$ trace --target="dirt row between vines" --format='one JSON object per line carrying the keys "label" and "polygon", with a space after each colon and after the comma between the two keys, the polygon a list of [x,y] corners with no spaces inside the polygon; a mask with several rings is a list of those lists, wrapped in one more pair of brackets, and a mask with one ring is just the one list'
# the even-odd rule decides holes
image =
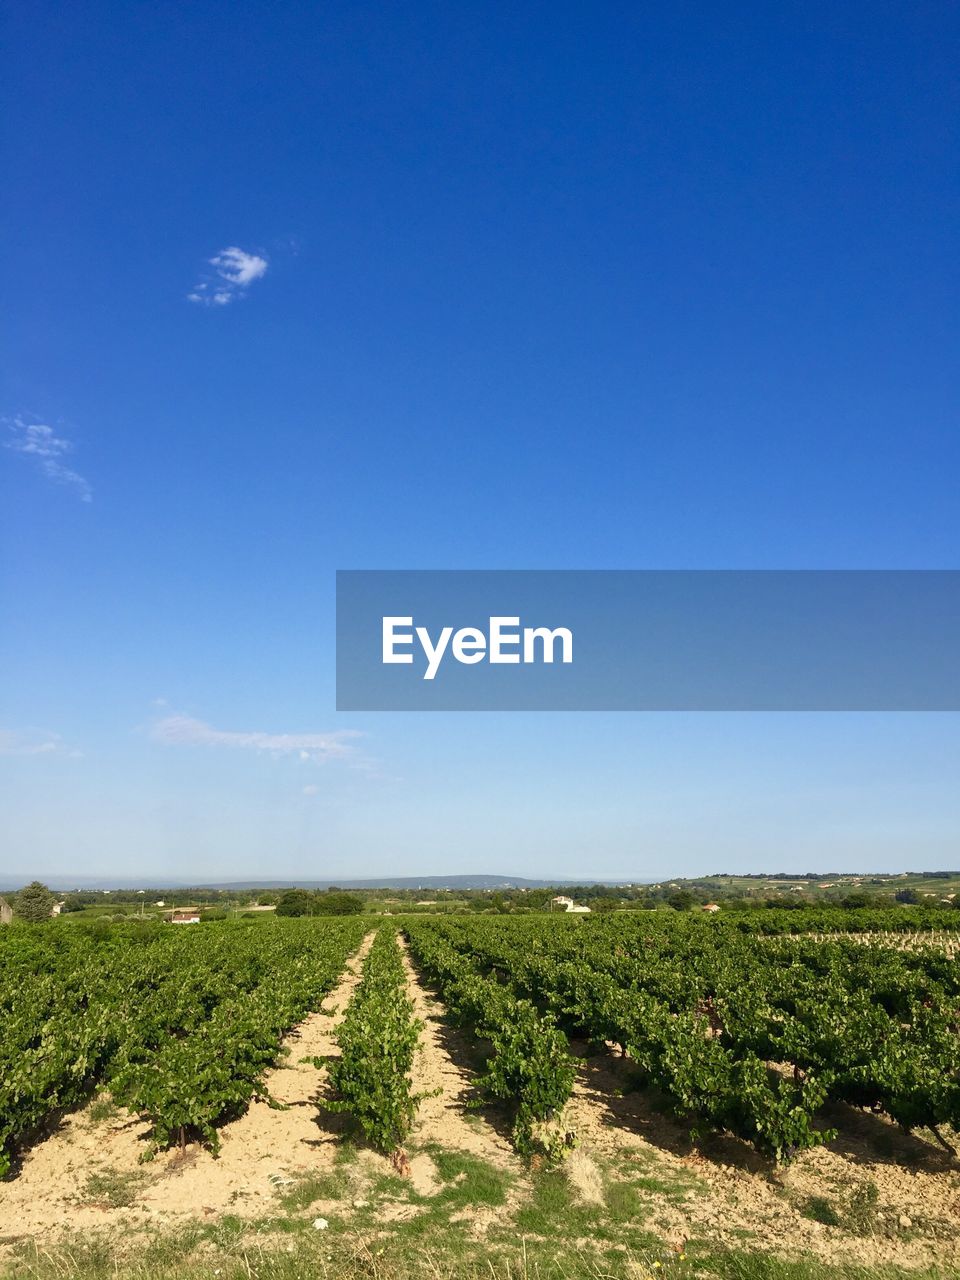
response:
{"label": "dirt row between vines", "polygon": [[[414,1015],[422,1024],[419,1047],[413,1071],[413,1091],[424,1095],[418,1107],[413,1140],[420,1144],[436,1143],[455,1150],[464,1151],[500,1166],[516,1162],[508,1140],[467,1110],[473,1095],[471,1071],[449,1053],[446,1043],[450,1037],[443,1003],[422,985],[410,959],[408,948],[401,938],[404,965],[407,975],[407,993],[414,1006]],[[467,1120],[468,1113],[473,1116],[473,1122]]]}

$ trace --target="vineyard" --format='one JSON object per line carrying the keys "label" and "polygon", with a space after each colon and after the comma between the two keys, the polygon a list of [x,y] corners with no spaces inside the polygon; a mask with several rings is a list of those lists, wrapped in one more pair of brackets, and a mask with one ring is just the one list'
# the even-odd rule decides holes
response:
{"label": "vineyard", "polygon": [[322,934],[298,922],[267,932],[240,928],[184,935],[183,931],[108,931],[104,936],[64,930],[9,929],[0,938],[0,1170],[7,1171],[17,1149],[60,1112],[78,1103],[99,1086],[108,1086],[116,1101],[149,1119],[156,1148],[198,1137],[218,1149],[218,1124],[238,1113],[258,1090],[264,1069],[276,1060],[283,1034],[323,999],[363,935],[363,925],[352,921],[328,926]]}
{"label": "vineyard", "polygon": [[[891,1133],[916,1134],[912,1160],[928,1151],[951,1172],[960,1117],[960,974],[953,959],[954,912],[791,911],[713,917],[671,912],[616,913],[586,918],[536,915],[229,921],[188,929],[147,925],[7,927],[0,934],[0,1192],[30,1178],[31,1156],[96,1098],[107,1098],[119,1117],[110,1139],[123,1146],[133,1180],[172,1170],[171,1159],[198,1152],[193,1194],[213,1199],[214,1170],[229,1147],[222,1209],[246,1195],[237,1139],[245,1117],[299,1108],[260,1148],[259,1161],[279,1162],[276,1182],[257,1192],[260,1199],[358,1144],[404,1178],[419,1159],[436,1171],[436,1143],[481,1151],[515,1179],[584,1165],[601,1153],[585,1099],[585,1071],[597,1082],[593,1095],[609,1119],[652,1106],[703,1152],[716,1140],[737,1141],[777,1179],[832,1143],[848,1115],[873,1117]],[[366,1199],[325,1201],[327,1214],[351,1212]],[[285,1072],[304,1081],[293,1092],[276,1089]],[[424,1075],[425,1044],[435,1056],[434,1075]],[[123,1116],[135,1117],[137,1137],[126,1139]],[[339,990],[336,1018],[325,1001]]]}
{"label": "vineyard", "polygon": [[818,1127],[817,1114],[828,1100],[884,1112],[906,1129],[927,1128],[946,1146],[940,1126],[960,1127],[960,1040],[957,1035],[960,976],[953,961],[935,947],[902,951],[844,942],[767,935],[692,917],[661,921],[623,915],[589,922],[495,921],[418,921],[409,927],[413,949],[455,1010],[492,1043],[491,1079],[507,1082],[518,1107],[519,1145],[528,1143],[531,1121],[560,1111],[573,1081],[569,1060],[559,1041],[561,1030],[598,1045],[613,1044],[636,1065],[641,1082],[655,1086],[696,1132],[729,1131],[780,1162],[835,1136],[829,1128]]}

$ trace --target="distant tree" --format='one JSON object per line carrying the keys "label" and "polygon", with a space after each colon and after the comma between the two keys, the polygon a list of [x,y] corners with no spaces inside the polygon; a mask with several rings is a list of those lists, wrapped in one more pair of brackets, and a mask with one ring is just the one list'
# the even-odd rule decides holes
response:
{"label": "distant tree", "polygon": [[861,891],[857,891],[846,894],[841,900],[840,905],[846,909],[861,909],[870,907],[874,905],[876,900],[874,895]]}
{"label": "distant tree", "polygon": [[689,911],[692,907],[695,901],[694,895],[687,890],[680,890],[669,895],[667,902],[670,907],[677,911]]}
{"label": "distant tree", "polygon": [[605,913],[617,910],[620,905],[617,899],[610,897],[600,897],[593,900],[591,906],[593,912],[598,913]]}
{"label": "distant tree", "polygon": [[286,917],[297,917],[315,914],[315,895],[307,890],[299,889],[288,889],[279,896],[276,909],[276,915]]}
{"label": "distant tree", "polygon": [[896,902],[912,905],[921,903],[921,894],[914,888],[907,887],[897,891],[895,895]]}
{"label": "distant tree", "polygon": [[20,919],[34,924],[50,919],[54,903],[54,896],[48,887],[40,882],[35,881],[24,887],[16,896],[13,905],[15,914]]}
{"label": "distant tree", "polygon": [[[313,907],[315,913],[321,915],[357,915],[363,912],[365,904],[363,898],[358,895],[342,892],[327,892],[316,897]],[[280,909],[278,905],[278,914]]]}
{"label": "distant tree", "polygon": [[550,889],[543,888],[530,890],[524,897],[525,904],[529,909],[537,911],[548,910],[553,891]]}

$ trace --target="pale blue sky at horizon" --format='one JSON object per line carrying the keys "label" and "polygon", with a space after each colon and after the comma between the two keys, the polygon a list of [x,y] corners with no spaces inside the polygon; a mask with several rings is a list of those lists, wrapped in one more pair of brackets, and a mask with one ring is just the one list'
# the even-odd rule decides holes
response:
{"label": "pale blue sky at horizon", "polygon": [[648,879],[721,870],[888,870],[960,868],[960,717],[952,714],[336,714],[334,709],[334,571],[339,568],[958,568],[957,317],[960,92],[955,81],[960,15],[943,4],[544,5],[443,6],[93,3],[70,7],[13,1],[4,19],[1,382],[0,872],[212,879],[471,873]]}

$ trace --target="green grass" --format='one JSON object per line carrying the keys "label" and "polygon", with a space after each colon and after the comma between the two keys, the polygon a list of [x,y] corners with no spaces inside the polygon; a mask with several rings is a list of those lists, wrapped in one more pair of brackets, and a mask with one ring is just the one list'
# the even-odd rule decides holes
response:
{"label": "green grass", "polygon": [[86,1120],[92,1125],[105,1123],[116,1118],[119,1114],[119,1109],[108,1095],[101,1095],[92,1102],[87,1109],[85,1115]]}
{"label": "green grass", "polygon": [[462,1152],[454,1152],[434,1147],[427,1149],[437,1168],[439,1177],[444,1185],[443,1190],[433,1200],[441,1202],[445,1210],[455,1210],[472,1205],[498,1206],[504,1203],[511,1180],[510,1175],[478,1158]]}
{"label": "green grass", "polygon": [[[405,1179],[391,1175],[380,1176],[362,1192],[363,1206],[342,1219],[330,1220],[329,1237],[342,1235],[354,1239],[360,1234],[389,1237],[390,1246],[396,1248],[432,1243],[443,1238],[445,1253],[451,1257],[462,1252],[473,1220],[471,1210],[479,1211],[504,1205],[512,1180],[511,1175],[472,1155],[429,1146],[426,1151],[433,1161],[440,1183],[439,1189],[429,1195],[418,1194]],[[383,1224],[384,1206],[410,1205],[412,1216]],[[459,1221],[451,1220],[462,1214]]]}
{"label": "green grass", "polygon": [[600,1205],[583,1203],[578,1198],[562,1167],[541,1172],[535,1177],[531,1196],[518,1210],[509,1229],[545,1242],[569,1241],[576,1239],[589,1239],[600,1244],[614,1244],[636,1250],[656,1248],[656,1237],[646,1227],[644,1208],[634,1185],[604,1180],[604,1203]]}
{"label": "green grass", "polygon": [[879,1196],[877,1186],[868,1179],[854,1189],[842,1218],[843,1225],[854,1234],[862,1236],[873,1234],[877,1226],[877,1216]]}
{"label": "green grass", "polygon": [[606,1188],[605,1201],[608,1216],[611,1221],[617,1223],[625,1222],[634,1223],[640,1218],[644,1211],[642,1201],[638,1193],[636,1185],[622,1182],[613,1182]]}
{"label": "green grass", "polygon": [[139,1190],[145,1175],[140,1171],[122,1172],[114,1170],[100,1170],[89,1175],[83,1189],[82,1196],[83,1203],[103,1204],[111,1208],[123,1208],[131,1206],[136,1201]]}
{"label": "green grass", "polygon": [[853,1265],[832,1267],[813,1259],[800,1261],[786,1261],[766,1255],[730,1252],[711,1255],[700,1260],[697,1266],[697,1274],[717,1276],[724,1280],[956,1280],[956,1271],[951,1269],[927,1268],[916,1270],[887,1266],[872,1267]]}
{"label": "green grass", "polygon": [[324,1174],[308,1175],[297,1181],[293,1187],[279,1187],[281,1206],[289,1213],[305,1210],[313,1203],[320,1200],[340,1200],[349,1196],[349,1181],[346,1172],[340,1167],[331,1172]]}
{"label": "green grass", "polygon": [[802,1216],[829,1226],[841,1226],[841,1218],[835,1207],[825,1197],[813,1196],[806,1200],[800,1208]]}
{"label": "green grass", "polygon": [[623,1178],[638,1190],[660,1196],[675,1206],[681,1206],[689,1201],[692,1194],[709,1194],[709,1187],[701,1178],[689,1170],[667,1165],[648,1154],[633,1153],[620,1157],[617,1163],[618,1177]]}
{"label": "green grass", "polygon": [[355,1237],[329,1241],[325,1233],[307,1232],[280,1242],[248,1229],[242,1236],[192,1227],[131,1248],[119,1263],[112,1246],[104,1240],[78,1239],[60,1246],[25,1250],[5,1275],[20,1280],[195,1280],[407,1280],[414,1276],[435,1280],[661,1280],[693,1280],[693,1276],[723,1280],[955,1280],[955,1273],[936,1269],[908,1271],[891,1267],[830,1267],[814,1261],[786,1262],[766,1256],[735,1251],[714,1252],[682,1260],[669,1251],[647,1250],[627,1253],[611,1249],[583,1250],[559,1240],[547,1244],[531,1240],[502,1247],[458,1239],[453,1249],[442,1238],[430,1241]]}
{"label": "green grass", "polygon": [[673,1205],[681,1205],[686,1202],[691,1191],[695,1190],[698,1184],[696,1179],[692,1178],[688,1180],[679,1176],[675,1177],[641,1175],[631,1180],[634,1187],[661,1196]]}

